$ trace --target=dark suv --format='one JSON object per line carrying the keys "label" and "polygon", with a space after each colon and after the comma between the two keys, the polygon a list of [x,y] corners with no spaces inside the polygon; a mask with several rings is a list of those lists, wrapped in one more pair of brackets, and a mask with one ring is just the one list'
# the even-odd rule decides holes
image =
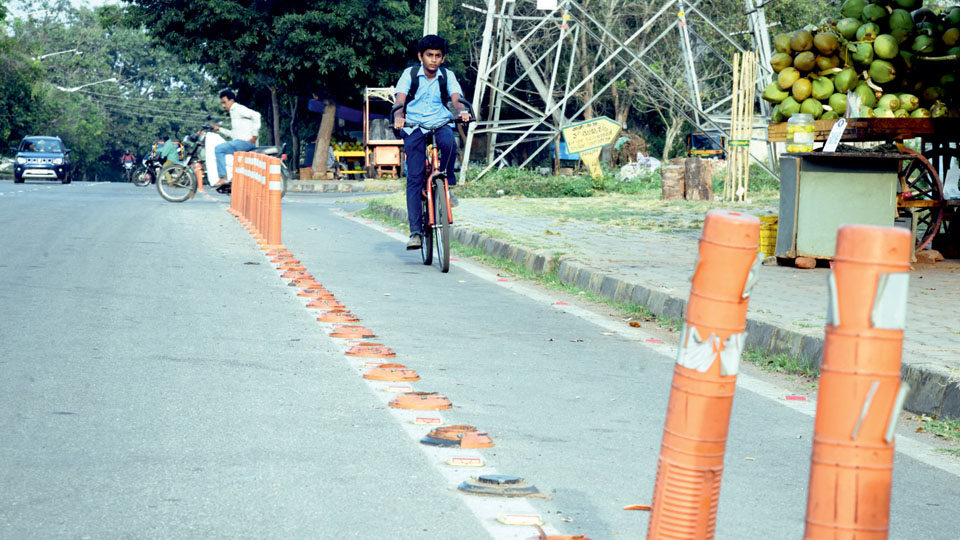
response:
{"label": "dark suv", "polygon": [[23,139],[18,147],[10,149],[16,153],[14,164],[14,177],[16,183],[22,183],[27,179],[59,180],[65,184],[71,183],[68,155],[71,151],[65,148],[59,137],[31,136]]}

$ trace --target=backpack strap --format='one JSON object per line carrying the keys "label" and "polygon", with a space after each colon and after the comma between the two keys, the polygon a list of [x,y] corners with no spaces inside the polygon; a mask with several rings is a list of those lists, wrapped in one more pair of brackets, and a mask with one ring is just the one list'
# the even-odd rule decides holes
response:
{"label": "backpack strap", "polygon": [[[406,115],[406,108],[408,103],[414,100],[419,89],[419,70],[422,66],[422,63],[409,67],[409,74],[411,81],[410,87],[407,93],[407,98],[403,108]],[[438,73],[442,104],[445,108],[449,98],[447,82],[448,81],[447,68],[440,66]]]}

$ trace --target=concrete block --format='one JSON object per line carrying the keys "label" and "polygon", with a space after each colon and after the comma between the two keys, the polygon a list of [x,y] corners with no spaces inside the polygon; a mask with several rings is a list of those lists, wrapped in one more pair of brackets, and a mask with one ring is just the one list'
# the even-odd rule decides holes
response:
{"label": "concrete block", "polygon": [[645,286],[641,285],[636,285],[633,290],[631,296],[631,302],[643,306],[647,306],[651,292],[650,289]]}

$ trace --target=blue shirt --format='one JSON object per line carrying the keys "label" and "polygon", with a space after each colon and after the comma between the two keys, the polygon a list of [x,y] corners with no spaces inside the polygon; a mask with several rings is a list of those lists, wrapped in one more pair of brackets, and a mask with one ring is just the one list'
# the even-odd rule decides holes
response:
{"label": "blue shirt", "polygon": [[[422,65],[418,71],[419,85],[416,96],[407,96],[406,105],[407,103],[406,122],[429,126],[436,126],[454,117],[442,101],[439,83],[440,79],[440,69],[433,80],[428,80]],[[397,94],[407,94],[411,86],[410,69],[406,68],[395,87]],[[447,70],[446,75],[448,95],[458,94],[462,95],[462,90],[455,76],[451,71]],[[404,131],[409,135],[415,128],[406,127]]]}

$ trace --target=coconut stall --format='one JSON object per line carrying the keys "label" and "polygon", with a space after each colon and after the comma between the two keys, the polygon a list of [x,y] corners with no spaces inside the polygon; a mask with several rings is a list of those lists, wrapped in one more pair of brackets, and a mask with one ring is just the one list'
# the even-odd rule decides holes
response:
{"label": "coconut stall", "polygon": [[775,52],[769,61],[777,79],[764,88],[762,98],[774,105],[768,135],[770,142],[785,143],[786,152],[780,156],[781,182],[780,214],[776,253],[779,258],[832,258],[837,227],[848,222],[909,228],[915,236],[917,253],[935,247],[949,256],[960,256],[960,225],[958,221],[960,166],[960,98],[957,79],[960,74],[960,6],[935,11],[921,5],[921,0],[846,0],[838,11],[816,24],[774,36]]}

